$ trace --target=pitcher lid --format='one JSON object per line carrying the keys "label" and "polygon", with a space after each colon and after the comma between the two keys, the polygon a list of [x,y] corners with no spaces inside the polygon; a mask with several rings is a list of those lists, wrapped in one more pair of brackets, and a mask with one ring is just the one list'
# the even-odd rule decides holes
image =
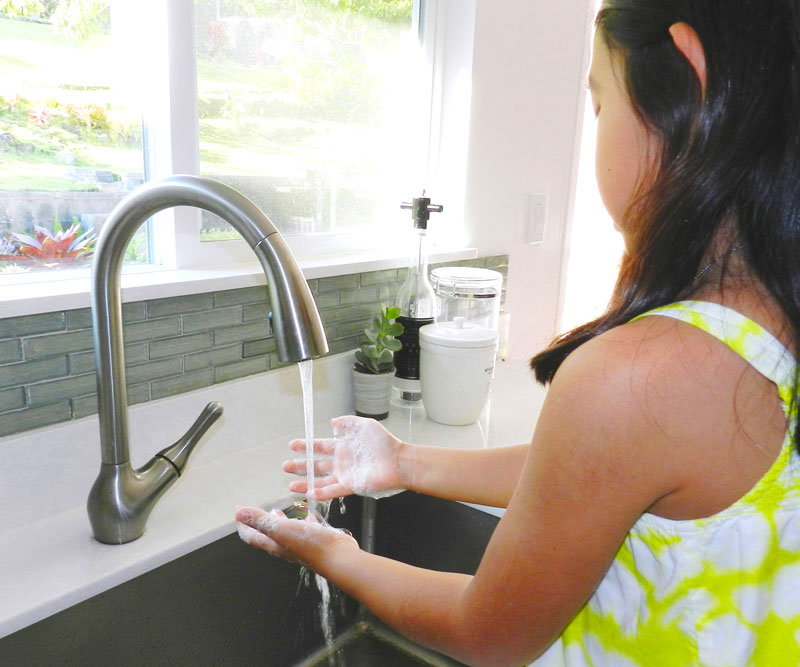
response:
{"label": "pitcher lid", "polygon": [[497,271],[473,267],[449,266],[432,269],[430,278],[432,285],[437,294],[444,296],[468,298],[496,298],[500,296],[502,291],[503,275]]}
{"label": "pitcher lid", "polygon": [[496,344],[498,333],[494,329],[480,326],[467,321],[465,317],[455,317],[453,321],[435,323],[422,326],[419,331],[420,342],[455,348],[474,348],[490,346]]}

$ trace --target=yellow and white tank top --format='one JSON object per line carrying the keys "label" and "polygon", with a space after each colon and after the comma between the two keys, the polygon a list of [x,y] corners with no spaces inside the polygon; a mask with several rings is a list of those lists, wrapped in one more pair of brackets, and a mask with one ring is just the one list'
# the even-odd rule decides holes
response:
{"label": "yellow and white tank top", "polygon": [[798,409],[791,401],[797,363],[783,345],[763,328],[729,308],[709,302],[685,301],[658,308],[639,317],[657,315],[675,318],[704,330],[730,347],[776,385],[788,423],[781,452],[771,468],[749,492],[728,508],[706,519],[673,521],[645,513],[632,527],[611,566],[591,598],[548,651],[533,663],[537,667],[696,667],[800,667],[800,459],[793,441]]}

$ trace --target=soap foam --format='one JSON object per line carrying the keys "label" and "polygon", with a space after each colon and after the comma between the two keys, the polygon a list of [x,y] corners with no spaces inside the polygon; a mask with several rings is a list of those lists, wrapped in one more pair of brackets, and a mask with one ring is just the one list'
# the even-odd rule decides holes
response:
{"label": "soap foam", "polygon": [[256,520],[256,528],[260,531],[268,535],[274,532],[278,526],[278,514],[271,512],[263,515]]}
{"label": "soap foam", "polygon": [[240,539],[247,543],[252,545],[259,534],[259,532],[253,528],[241,522],[237,522],[237,531]]}
{"label": "soap foam", "polygon": [[344,418],[334,421],[334,435],[337,440],[337,447],[345,446],[351,457],[339,457],[334,460],[334,475],[343,483],[349,484],[354,494],[374,498],[380,498],[396,494],[400,490],[392,489],[376,489],[368,480],[375,475],[379,462],[375,453],[375,435],[370,433],[370,429],[374,426],[375,422],[358,418]]}
{"label": "soap foam", "polygon": [[350,460],[341,460],[345,457],[340,457],[334,461],[334,474],[341,482],[348,482],[353,492],[358,495],[367,495],[372,490],[367,482],[369,474],[375,465],[375,457],[368,440],[361,436],[362,428],[353,424],[353,430],[334,428],[334,436],[339,440],[338,447],[345,447],[350,456]]}

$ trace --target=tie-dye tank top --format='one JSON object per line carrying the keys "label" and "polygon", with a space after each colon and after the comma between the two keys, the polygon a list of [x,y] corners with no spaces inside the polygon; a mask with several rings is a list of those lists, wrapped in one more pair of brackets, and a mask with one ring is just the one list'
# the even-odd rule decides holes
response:
{"label": "tie-dye tank top", "polygon": [[733,666],[794,667],[800,666],[800,459],[793,440],[798,408],[791,403],[796,361],[779,341],[757,324],[728,308],[710,302],[682,301],[643,314],[672,317],[700,328],[726,344],[776,385],[788,423],[781,452],[771,468],[749,492],[731,506],[713,516],[696,520],[670,520],[646,513],[634,524],[597,590],[558,639],[533,665],[537,667],[575,666],[614,667],[729,667]]}

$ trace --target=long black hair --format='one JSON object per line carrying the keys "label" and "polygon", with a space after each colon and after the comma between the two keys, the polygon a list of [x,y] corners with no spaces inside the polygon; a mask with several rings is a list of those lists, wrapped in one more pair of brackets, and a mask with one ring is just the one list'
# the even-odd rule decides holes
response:
{"label": "long black hair", "polygon": [[[689,297],[697,288],[696,276],[720,231],[727,227],[754,275],[770,292],[783,311],[794,334],[796,360],[800,349],[800,0],[605,0],[595,22],[597,30],[621,65],[620,72],[632,106],[659,146],[658,165],[648,182],[643,184],[625,215],[631,230],[610,305],[602,316],[557,338],[530,361],[538,382],[550,382],[564,359],[582,343],[650,309]],[[676,48],[669,33],[670,26],[683,21],[696,31],[705,52],[707,77],[704,91],[692,66]],[[799,378],[795,377],[793,404],[797,406]],[[800,452],[800,422],[795,433]]]}

